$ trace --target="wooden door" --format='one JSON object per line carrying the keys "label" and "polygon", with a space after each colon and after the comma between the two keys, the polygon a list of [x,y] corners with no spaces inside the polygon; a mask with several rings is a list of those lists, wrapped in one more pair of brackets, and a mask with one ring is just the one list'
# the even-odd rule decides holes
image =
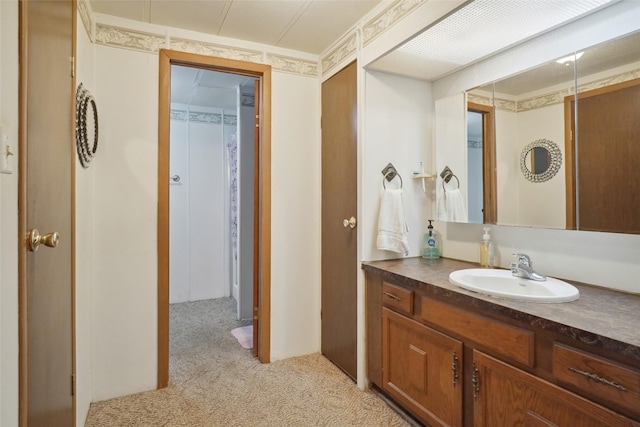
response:
{"label": "wooden door", "polygon": [[527,426],[531,427],[556,426],[604,427],[613,426],[638,426],[639,424],[610,410],[487,355],[473,350],[474,374],[470,384],[474,389],[474,426]]}
{"label": "wooden door", "polygon": [[463,347],[461,342],[383,307],[382,343],[383,388],[423,421],[430,425],[461,426],[463,418],[462,400],[463,378]]}
{"label": "wooden door", "polygon": [[[73,172],[75,165],[73,122],[74,83],[70,58],[74,57],[73,30],[75,23],[75,1],[21,1],[20,6],[21,32],[20,61],[20,218],[19,231],[23,237],[31,230],[38,229],[42,234],[57,232],[59,236],[57,247],[41,247],[35,251],[29,251],[26,241],[20,249],[20,424],[30,426],[74,426],[73,372],[73,240],[73,217],[72,206]],[[48,243],[54,246],[54,238]]]}
{"label": "wooden door", "polygon": [[638,171],[640,164],[640,122],[637,115],[640,110],[640,79],[630,81],[580,94],[578,102],[577,163],[577,229],[584,230],[629,233],[640,234],[640,175]]}
{"label": "wooden door", "polygon": [[353,62],[322,84],[322,266],[321,317],[321,350],[324,355],[355,380],[357,374],[357,228],[343,225],[343,220],[357,217],[357,64]]}

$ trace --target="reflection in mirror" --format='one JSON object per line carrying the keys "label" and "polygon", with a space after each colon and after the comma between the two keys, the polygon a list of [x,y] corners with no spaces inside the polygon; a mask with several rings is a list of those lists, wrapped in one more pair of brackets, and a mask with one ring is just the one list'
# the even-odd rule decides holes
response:
{"label": "reflection in mirror", "polygon": [[[461,179],[461,188],[469,205],[469,221],[507,225],[631,233],[640,233],[640,181],[638,173],[640,166],[640,121],[635,119],[640,108],[640,92],[611,90],[621,87],[632,87],[640,91],[640,33],[632,33],[624,37],[582,50],[577,55],[563,55],[562,60],[553,61],[505,79],[467,91],[465,95],[436,101],[436,167],[440,169],[447,162]],[[545,182],[531,182],[524,177],[520,168],[521,153],[528,143],[541,139],[556,141],[562,162],[557,173]],[[477,132],[468,127],[474,116],[455,116],[450,113],[460,110],[463,101],[470,111],[472,106],[483,106],[494,111],[493,137],[495,141],[495,163],[490,166],[483,139],[482,174],[482,201],[475,200],[472,192],[478,195],[479,151],[472,152]],[[495,220],[488,219],[490,191],[486,189],[489,179],[494,179],[495,190],[494,203]],[[536,175],[544,173],[538,157],[527,160],[527,169]],[[611,105],[601,106],[603,92],[614,92],[625,99],[617,101],[611,96]],[[589,154],[581,153],[588,144],[595,149]],[[621,123],[613,119],[631,117],[630,122]],[[590,111],[595,117],[587,116],[587,102],[591,102]],[[578,112],[577,129],[573,118],[576,108]],[[577,83],[579,102],[574,103]],[[445,109],[438,109],[440,103],[450,105]],[[477,213],[482,203],[482,221]],[[464,129],[464,136],[452,129]]]}
{"label": "reflection in mirror", "polygon": [[541,139],[529,144],[522,150],[520,167],[525,178],[530,181],[536,183],[546,182],[555,176],[559,169],[562,163],[562,153],[559,147],[552,141]]}
{"label": "reflection in mirror", "polygon": [[550,163],[550,152],[546,148],[542,147],[535,147],[527,152],[525,162],[529,171],[534,174],[541,174],[545,172],[549,169]]}
{"label": "reflection in mirror", "polygon": [[[640,234],[640,143],[640,123],[637,118],[640,107],[640,31],[633,34],[587,49],[577,65],[579,90],[577,112],[577,130],[573,116],[568,121],[573,133],[577,135],[577,143],[575,147],[575,161],[571,163],[567,183],[567,228],[586,230]],[[575,112],[569,106],[568,114]]]}

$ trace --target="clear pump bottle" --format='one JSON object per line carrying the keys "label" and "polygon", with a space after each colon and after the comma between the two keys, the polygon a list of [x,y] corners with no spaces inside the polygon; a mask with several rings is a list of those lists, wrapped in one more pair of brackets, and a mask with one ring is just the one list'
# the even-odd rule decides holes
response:
{"label": "clear pump bottle", "polygon": [[495,256],[493,243],[489,234],[490,227],[483,227],[484,231],[483,238],[480,244],[480,266],[486,268],[491,268],[495,267]]}
{"label": "clear pump bottle", "polygon": [[441,257],[442,245],[441,240],[439,234],[434,228],[432,224],[433,220],[428,220],[429,224],[428,227],[428,231],[424,234],[423,239],[421,254],[422,258],[433,259]]}

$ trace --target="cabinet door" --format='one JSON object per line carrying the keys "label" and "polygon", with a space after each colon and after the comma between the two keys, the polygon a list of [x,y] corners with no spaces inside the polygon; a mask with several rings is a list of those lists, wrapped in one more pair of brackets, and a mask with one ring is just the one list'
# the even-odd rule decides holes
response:
{"label": "cabinet door", "polygon": [[430,425],[455,426],[462,426],[462,343],[386,308],[383,308],[383,389],[417,417]]}
{"label": "cabinet door", "polygon": [[639,424],[577,395],[475,350],[472,363],[474,370],[471,383],[474,399],[474,426],[569,426],[592,427],[629,426],[640,426]]}

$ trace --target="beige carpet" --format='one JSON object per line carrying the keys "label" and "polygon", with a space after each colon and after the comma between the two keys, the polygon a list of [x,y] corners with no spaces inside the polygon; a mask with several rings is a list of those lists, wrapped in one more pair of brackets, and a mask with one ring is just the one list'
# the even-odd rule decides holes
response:
{"label": "beige carpet", "polygon": [[227,298],[171,305],[170,314],[170,387],[91,404],[85,427],[149,426],[270,426],[405,426],[409,425],[373,393],[360,391],[348,377],[320,354],[293,358],[262,365],[251,355],[250,350],[243,348],[231,333],[234,328],[247,325],[234,320],[234,301]]}

